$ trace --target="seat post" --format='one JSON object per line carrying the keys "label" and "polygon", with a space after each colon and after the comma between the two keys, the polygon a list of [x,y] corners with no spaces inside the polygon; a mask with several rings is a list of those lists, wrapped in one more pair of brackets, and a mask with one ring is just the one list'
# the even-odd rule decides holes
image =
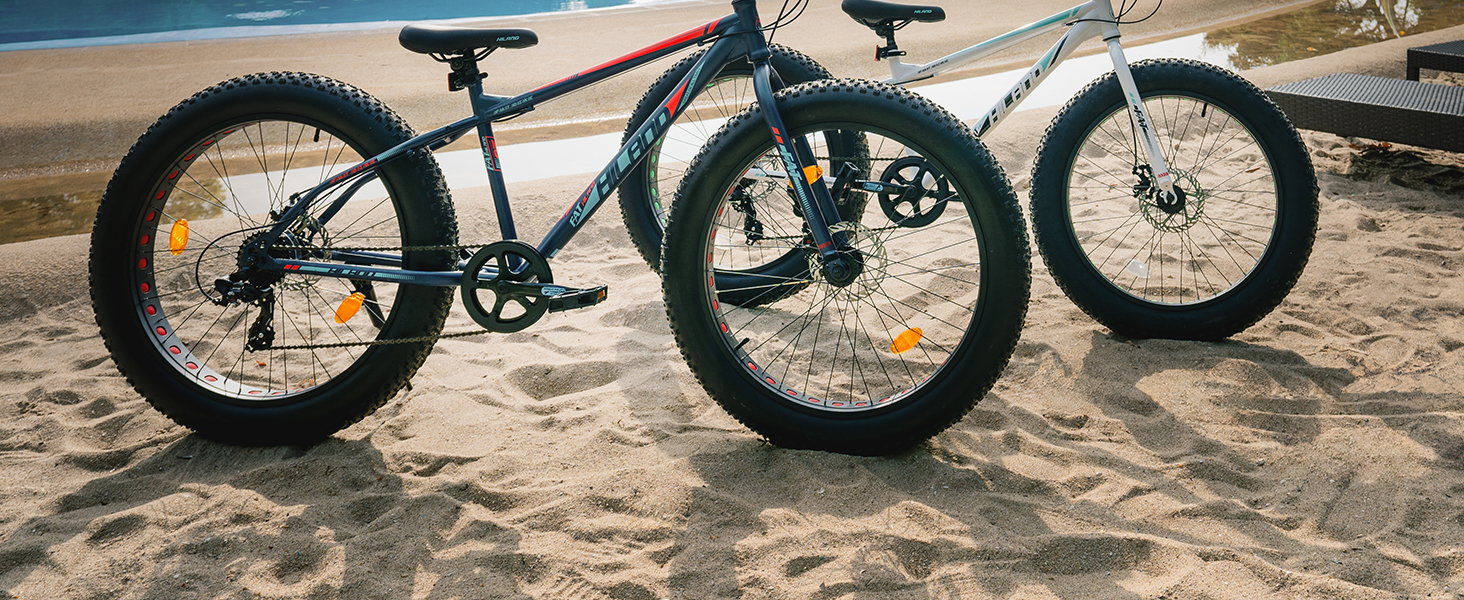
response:
{"label": "seat post", "polygon": [[449,91],[453,92],[477,86],[487,76],[478,70],[477,63],[480,57],[470,54],[462,54],[448,57],[446,61],[452,71],[448,77]]}
{"label": "seat post", "polygon": [[875,27],[874,32],[886,40],[887,46],[877,47],[876,52],[876,61],[888,58],[903,56],[907,53],[898,49],[895,39],[895,30],[909,22],[907,21],[897,25],[892,21],[887,21]]}

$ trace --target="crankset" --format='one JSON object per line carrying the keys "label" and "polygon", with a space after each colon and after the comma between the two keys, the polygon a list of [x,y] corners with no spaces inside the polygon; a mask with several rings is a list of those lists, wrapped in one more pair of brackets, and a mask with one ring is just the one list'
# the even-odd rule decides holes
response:
{"label": "crankset", "polygon": [[878,192],[879,203],[886,216],[894,223],[907,228],[923,227],[932,223],[943,213],[950,194],[948,181],[943,174],[933,170],[925,159],[915,156],[909,156],[893,161],[882,173],[880,183],[884,184]]}
{"label": "crankset", "polygon": [[[468,259],[462,276],[461,293],[465,309],[473,320],[489,331],[507,333],[520,331],[535,323],[546,313],[589,307],[602,302],[606,297],[606,286],[582,289],[553,285],[549,265],[534,247],[518,241],[500,241],[483,247]],[[492,309],[484,307],[483,294],[492,296]],[[483,279],[484,267],[493,269],[491,278]]]}

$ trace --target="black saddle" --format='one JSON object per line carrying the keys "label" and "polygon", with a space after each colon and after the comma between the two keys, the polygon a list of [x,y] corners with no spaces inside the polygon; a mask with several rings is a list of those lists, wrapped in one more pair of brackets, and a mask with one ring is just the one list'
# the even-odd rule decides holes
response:
{"label": "black saddle", "polygon": [[860,23],[872,29],[911,22],[936,22],[944,20],[945,16],[943,9],[937,6],[909,5],[879,0],[843,0],[841,7],[843,11]]}
{"label": "black saddle", "polygon": [[417,53],[442,55],[473,54],[480,48],[490,51],[500,48],[510,49],[531,47],[538,43],[537,35],[530,29],[490,29],[424,24],[408,24],[399,32],[399,43],[405,48]]}

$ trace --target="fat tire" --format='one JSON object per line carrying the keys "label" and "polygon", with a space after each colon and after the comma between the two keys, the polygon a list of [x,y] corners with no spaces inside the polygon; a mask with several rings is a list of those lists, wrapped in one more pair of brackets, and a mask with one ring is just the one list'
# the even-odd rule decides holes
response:
{"label": "fat tire", "polygon": [[[355,87],[316,74],[272,72],[243,76],[215,85],[178,104],[149,128],[128,152],[109,183],[95,218],[89,257],[89,278],[92,303],[103,340],[119,370],[138,393],[172,420],[212,440],[239,445],[310,445],[364,418],[394,396],[407,383],[432,349],[432,341],[370,347],[331,380],[279,400],[243,400],[215,392],[168,363],[140,314],[133,252],[143,228],[151,193],[184,152],[232,125],[263,119],[292,118],[329,128],[363,156],[370,157],[413,137],[412,129],[390,109]],[[404,245],[455,245],[457,228],[452,204],[435,159],[423,149],[381,165],[378,171],[392,198]],[[379,339],[431,336],[440,332],[452,299],[450,288],[402,286]],[[406,253],[405,268],[440,271],[451,268],[455,258],[447,251]]]}
{"label": "fat tire", "polygon": [[[1179,96],[1209,103],[1229,113],[1257,140],[1275,175],[1276,216],[1270,240],[1249,273],[1233,286],[1208,299],[1186,304],[1149,301],[1120,289],[1091,263],[1077,238],[1069,203],[1072,169],[1078,153],[1100,122],[1115,109],[1125,111],[1122,89],[1112,72],[1088,85],[1064,107],[1045,133],[1032,171],[1031,210],[1037,246],[1056,283],[1080,309],[1117,334],[1132,338],[1163,338],[1193,340],[1221,340],[1246,329],[1274,310],[1294,287],[1308,262],[1319,218],[1318,190],[1314,170],[1303,142],[1287,117],[1255,85],[1228,71],[1189,59],[1146,60],[1130,66],[1142,97]],[[1159,140],[1168,153],[1167,139]]]}
{"label": "fat tire", "polygon": [[682,354],[709,395],[739,421],[776,445],[862,455],[885,455],[905,450],[943,431],[962,418],[989,391],[1009,360],[1020,335],[1030,290],[1030,253],[1019,205],[1000,167],[971,131],[943,109],[905,89],[865,81],[827,80],[794,86],[777,93],[778,109],[788,129],[793,133],[826,127],[856,127],[913,142],[966,192],[962,199],[979,226],[972,234],[979,243],[981,297],[970,310],[972,322],[947,362],[898,401],[860,412],[833,412],[798,403],[755,378],[726,341],[706,282],[708,231],[724,193],[740,176],[744,157],[755,157],[772,143],[759,107],[752,107],[730,120],[701,151],[679,189],[665,240],[663,282],[668,316]]}

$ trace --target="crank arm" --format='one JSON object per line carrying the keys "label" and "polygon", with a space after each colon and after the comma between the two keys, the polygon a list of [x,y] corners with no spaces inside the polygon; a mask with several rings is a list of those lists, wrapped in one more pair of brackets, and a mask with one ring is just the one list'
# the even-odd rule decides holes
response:
{"label": "crank arm", "polygon": [[494,283],[484,282],[481,287],[493,289],[497,293],[513,298],[529,298],[546,299],[549,303],[549,312],[559,312],[592,306],[603,302],[607,296],[607,286],[603,285],[585,289],[571,288],[550,283],[542,283],[498,282]]}
{"label": "crank arm", "polygon": [[897,194],[901,195],[911,188],[907,185],[896,184],[881,181],[863,180],[857,180],[852,184],[858,189],[869,192],[888,194]]}

